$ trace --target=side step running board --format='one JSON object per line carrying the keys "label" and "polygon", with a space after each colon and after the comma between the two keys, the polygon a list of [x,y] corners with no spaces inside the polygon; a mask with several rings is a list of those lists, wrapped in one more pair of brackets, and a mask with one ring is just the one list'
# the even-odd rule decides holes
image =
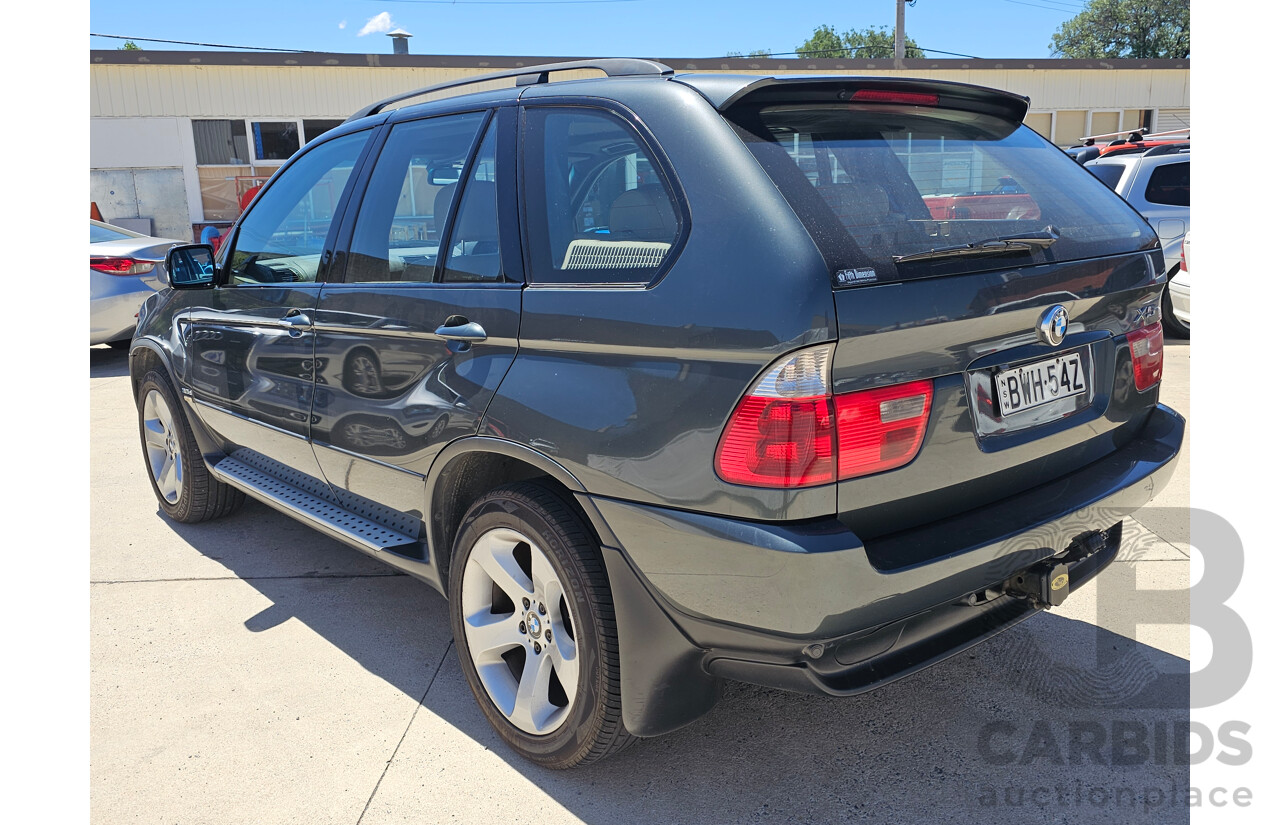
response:
{"label": "side step running board", "polygon": [[303,488],[235,457],[229,456],[208,468],[213,476],[276,509],[300,520],[332,537],[370,553],[387,551],[410,557],[421,555],[421,544],[418,538],[391,528],[337,505],[312,491]]}

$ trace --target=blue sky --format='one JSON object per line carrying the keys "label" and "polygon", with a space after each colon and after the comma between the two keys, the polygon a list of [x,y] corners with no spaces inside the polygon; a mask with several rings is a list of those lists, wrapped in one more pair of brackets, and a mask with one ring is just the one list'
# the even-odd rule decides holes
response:
{"label": "blue sky", "polygon": [[[269,48],[358,53],[390,53],[390,42],[383,32],[393,26],[412,32],[411,53],[576,56],[714,57],[733,51],[792,51],[823,23],[839,30],[894,25],[895,0],[807,0],[798,4],[775,0],[633,0],[308,0],[252,0],[221,0],[201,6],[169,0],[95,0],[89,7],[90,33]],[[1048,58],[1050,37],[1059,25],[1083,9],[1086,0],[920,0],[906,9],[907,32],[922,48],[986,58]],[[90,36],[91,49],[117,48],[120,41]],[[144,49],[192,49],[198,47],[139,42]]]}

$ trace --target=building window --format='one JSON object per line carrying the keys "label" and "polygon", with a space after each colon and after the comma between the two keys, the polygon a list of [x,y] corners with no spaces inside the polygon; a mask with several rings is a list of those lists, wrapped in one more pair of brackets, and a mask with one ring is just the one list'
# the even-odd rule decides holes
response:
{"label": "building window", "polygon": [[302,145],[344,122],[337,119],[303,119],[250,121],[245,119],[193,120],[192,127],[204,222],[233,222],[257,192],[281,164],[299,150]]}
{"label": "building window", "polygon": [[192,120],[197,165],[241,165],[250,162],[244,120]]}
{"label": "building window", "polygon": [[300,149],[298,121],[278,122],[260,122],[254,121],[252,125],[255,159],[259,161],[285,161]]}
{"label": "building window", "polygon": [[309,143],[324,133],[342,124],[344,120],[303,120],[304,138],[304,142]]}

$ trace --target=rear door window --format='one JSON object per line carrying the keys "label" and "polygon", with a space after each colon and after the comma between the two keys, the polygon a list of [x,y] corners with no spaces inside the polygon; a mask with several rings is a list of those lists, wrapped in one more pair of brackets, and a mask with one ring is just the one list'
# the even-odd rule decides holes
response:
{"label": "rear door window", "polygon": [[[727,116],[810,231],[833,269],[874,267],[877,281],[1018,266],[1031,262],[1079,259],[1135,251],[1151,231],[1113,192],[1030,129],[992,115],[921,107],[814,104],[739,106]],[[1059,241],[1022,255],[948,257],[919,260],[919,253],[1007,237],[1047,232],[1058,235]],[[895,258],[917,256],[917,260],[896,262]]]}
{"label": "rear door window", "polygon": [[1190,161],[1159,165],[1153,169],[1145,193],[1145,199],[1150,203],[1186,207],[1190,207]]}
{"label": "rear door window", "polygon": [[670,185],[653,156],[634,128],[609,111],[584,107],[531,107],[526,111],[524,146],[525,211],[532,269],[530,281],[548,283],[642,283],[652,281],[671,254],[681,234],[681,218]]}
{"label": "rear door window", "polygon": [[444,261],[441,277],[442,282],[489,282],[502,280],[503,273],[500,254],[496,175],[497,123],[496,118],[490,125],[473,161],[449,235],[449,239],[442,257]]}

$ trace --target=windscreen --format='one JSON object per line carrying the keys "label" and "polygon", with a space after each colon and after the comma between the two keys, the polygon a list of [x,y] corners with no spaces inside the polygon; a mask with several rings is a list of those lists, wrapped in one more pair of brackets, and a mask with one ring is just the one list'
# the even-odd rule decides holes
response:
{"label": "windscreen", "polygon": [[[1093,176],[1030,129],[992,115],[965,111],[916,107],[816,103],[787,105],[738,105],[726,115],[809,230],[840,283],[858,283],[1006,268],[1050,261],[1075,260],[1136,251],[1153,243],[1152,233],[1137,214]],[[1041,239],[1034,244],[1015,244],[997,255],[920,255],[932,251],[1023,236]]]}

